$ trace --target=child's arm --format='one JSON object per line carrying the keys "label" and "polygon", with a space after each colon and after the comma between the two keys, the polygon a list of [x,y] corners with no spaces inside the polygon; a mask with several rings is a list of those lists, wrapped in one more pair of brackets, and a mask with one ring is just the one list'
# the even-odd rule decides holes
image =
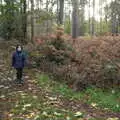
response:
{"label": "child's arm", "polygon": [[15,59],[15,54],[13,52],[12,59],[12,67],[14,67]]}
{"label": "child's arm", "polygon": [[23,56],[23,64],[25,67],[27,63],[26,62],[26,57],[24,53]]}

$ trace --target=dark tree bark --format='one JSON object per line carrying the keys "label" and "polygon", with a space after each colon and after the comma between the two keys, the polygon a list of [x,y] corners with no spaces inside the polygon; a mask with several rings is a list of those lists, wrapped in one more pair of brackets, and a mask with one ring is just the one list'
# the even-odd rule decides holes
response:
{"label": "dark tree bark", "polygon": [[24,0],[23,3],[23,32],[24,42],[27,38],[27,16],[26,12],[27,6],[26,0]]}
{"label": "dark tree bark", "polygon": [[59,16],[59,24],[63,24],[64,11],[64,0],[59,0],[60,5]]}
{"label": "dark tree bark", "polygon": [[92,34],[94,37],[95,33],[95,0],[93,0],[93,11],[92,24]]}
{"label": "dark tree bark", "polygon": [[74,39],[78,37],[79,27],[79,21],[78,8],[79,3],[78,0],[74,1],[73,2],[73,6],[72,19],[72,38]]}
{"label": "dark tree bark", "polygon": [[80,0],[80,7],[79,8],[81,9],[78,10],[79,18],[79,35],[82,36],[84,35],[85,31],[85,6],[87,3],[87,1],[85,0]]}
{"label": "dark tree bark", "polygon": [[11,6],[14,6],[14,1],[13,0],[9,1],[11,0],[4,0],[4,2],[5,2],[7,7],[5,11],[4,12],[6,13],[3,13],[9,17],[10,18],[6,20],[6,31],[7,29],[6,33],[7,31],[6,38],[7,40],[11,39],[13,37],[13,33],[14,27],[13,29],[14,18],[15,14],[14,13],[14,9],[11,9]]}
{"label": "dark tree bark", "polygon": [[33,44],[34,38],[34,0],[31,0],[31,41]]}
{"label": "dark tree bark", "polygon": [[91,36],[91,22],[90,13],[91,15],[90,4],[91,0],[89,0],[89,33]]}

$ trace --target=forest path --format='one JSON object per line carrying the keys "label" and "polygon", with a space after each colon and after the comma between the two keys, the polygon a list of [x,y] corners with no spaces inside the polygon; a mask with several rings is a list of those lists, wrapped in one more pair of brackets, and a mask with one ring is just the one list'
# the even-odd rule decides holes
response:
{"label": "forest path", "polygon": [[[117,113],[109,112],[106,110],[100,110],[99,108],[95,108],[88,105],[78,100],[70,100],[66,98],[59,94],[52,93],[51,91],[41,88],[36,82],[36,73],[40,72],[36,69],[25,69],[25,73],[24,77],[25,81],[24,85],[21,85],[15,84],[14,80],[15,76],[15,72],[11,67],[10,63],[11,53],[13,49],[11,44],[10,44],[6,42],[0,42],[0,120],[96,120],[100,119],[102,120],[106,120],[109,118],[116,118],[114,117],[120,118],[120,113]],[[81,113],[85,113],[82,117]]]}

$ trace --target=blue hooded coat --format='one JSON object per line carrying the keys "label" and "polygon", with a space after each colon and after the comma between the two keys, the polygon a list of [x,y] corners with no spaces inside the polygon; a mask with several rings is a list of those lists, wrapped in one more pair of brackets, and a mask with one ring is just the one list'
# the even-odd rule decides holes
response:
{"label": "blue hooded coat", "polygon": [[26,57],[24,53],[22,52],[24,51],[19,51],[15,50],[17,51],[13,53],[12,58],[12,66],[15,68],[24,68],[26,60]]}

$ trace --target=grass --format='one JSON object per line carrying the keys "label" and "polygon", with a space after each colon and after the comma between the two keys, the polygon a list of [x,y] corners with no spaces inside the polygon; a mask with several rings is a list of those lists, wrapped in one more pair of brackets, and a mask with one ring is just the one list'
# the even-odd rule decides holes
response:
{"label": "grass", "polygon": [[[79,111],[77,112],[76,113],[70,110],[62,108],[57,107],[49,103],[53,102],[54,104],[54,100],[51,99],[51,96],[49,100],[49,96],[45,96],[48,94],[43,94],[43,96],[40,92],[40,95],[34,96],[34,94],[32,93],[19,92],[15,91],[17,92],[11,93],[12,97],[16,96],[18,100],[11,109],[9,114],[12,115],[12,119],[10,120],[22,120],[26,119],[39,120],[84,120],[84,118],[86,115],[87,114]],[[43,91],[52,93],[53,96],[57,94],[56,93],[61,95],[66,98],[74,100],[84,100],[85,103],[89,104],[94,107],[101,107],[102,109],[106,109],[118,112],[120,111],[120,109],[118,106],[116,109],[116,104],[120,105],[119,101],[116,101],[119,99],[120,95],[119,91],[114,92],[104,92],[100,89],[99,89],[92,87],[89,88],[83,92],[75,92],[71,89],[65,84],[51,80],[47,75],[43,74],[39,75],[38,76],[37,82],[40,87],[41,87]],[[98,120],[100,119],[91,118],[88,120]]]}
{"label": "grass", "polygon": [[110,89],[110,91],[103,91],[102,89],[94,88],[96,87],[91,87],[87,88],[84,92],[75,92],[66,85],[67,84],[56,82],[57,81],[52,81],[47,75],[43,74],[42,74],[38,76],[38,82],[40,86],[44,89],[48,90],[54,93],[60,93],[58,94],[62,95],[67,98],[75,100],[75,99],[80,100],[84,100],[85,103],[89,104],[94,107],[99,107],[103,109],[109,110],[115,112],[120,112],[120,94],[119,90],[114,90],[113,93]]}
{"label": "grass", "polygon": [[[23,120],[27,119],[36,120],[79,120],[79,118],[83,118],[85,116],[83,116],[84,114],[82,112],[82,116],[75,116],[76,113],[73,112],[69,110],[65,110],[64,108],[60,108],[55,106],[49,103],[53,102],[54,104],[54,100],[49,100],[47,95],[45,94],[42,95],[41,93],[36,95],[35,94],[31,92],[32,93],[21,91],[14,91],[14,93],[11,93],[10,96],[12,97],[16,97],[17,99],[9,113],[9,114],[11,117],[11,119],[9,120]],[[45,75],[41,75],[40,78],[41,83],[40,81],[42,87],[44,87],[45,91],[51,87],[51,89],[54,82],[50,81],[52,82],[49,81],[49,77]],[[51,90],[53,90],[52,88]]]}
{"label": "grass", "polygon": [[[38,120],[78,120],[79,118],[83,118],[83,116],[76,117],[74,112],[67,110],[62,109],[54,107],[54,106],[48,104],[48,101],[43,100],[41,96],[40,97],[36,99],[35,97],[30,94],[24,94],[24,93],[22,94],[18,93],[19,95],[19,102],[14,106],[10,112],[11,115],[12,113],[13,118],[10,120],[22,120],[26,119],[27,120],[27,119]],[[82,115],[84,115],[83,113]]]}
{"label": "grass", "polygon": [[103,91],[103,90],[92,87],[90,88],[88,88],[85,93],[89,95],[90,97],[90,98],[87,102],[91,104],[93,102],[97,104],[96,106],[98,106],[104,109],[112,110],[114,112],[120,112],[120,95],[119,91],[116,90],[115,94],[114,92],[113,94],[111,90],[109,91]]}

